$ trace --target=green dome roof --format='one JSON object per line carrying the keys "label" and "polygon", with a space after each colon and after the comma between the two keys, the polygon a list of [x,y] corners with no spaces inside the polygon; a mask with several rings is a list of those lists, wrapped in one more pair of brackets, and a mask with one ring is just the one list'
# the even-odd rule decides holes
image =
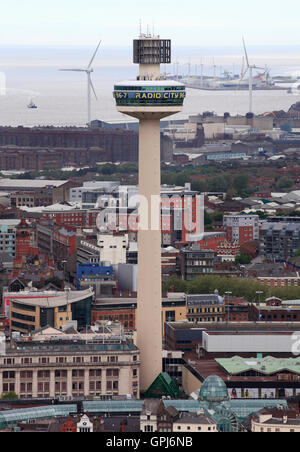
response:
{"label": "green dome roof", "polygon": [[229,396],[228,391],[226,385],[222,379],[218,376],[212,375],[207,378],[204,382],[201,388],[200,393],[200,400],[210,402],[220,402],[224,401],[229,400]]}

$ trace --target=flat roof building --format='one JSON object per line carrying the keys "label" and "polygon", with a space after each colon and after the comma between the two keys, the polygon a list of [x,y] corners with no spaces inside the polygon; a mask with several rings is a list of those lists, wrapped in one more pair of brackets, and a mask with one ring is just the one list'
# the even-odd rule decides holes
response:
{"label": "flat roof building", "polygon": [[90,324],[91,314],[91,307],[94,294],[93,289],[88,289],[81,291],[71,291],[67,290],[50,297],[44,296],[40,297],[24,298],[20,297],[10,298],[10,327],[12,331],[23,333],[29,333],[46,326],[50,326],[56,328],[61,328],[69,321],[77,321],[80,328]]}
{"label": "flat roof building", "polygon": [[106,397],[117,395],[130,395],[135,398],[139,398],[139,351],[132,341],[124,336],[120,328],[117,336],[113,325],[105,325],[97,332],[90,330],[81,333],[73,328],[63,331],[48,327],[37,331],[28,337],[15,337],[11,347],[7,347],[5,356],[0,356],[0,393],[4,395],[14,391],[20,398],[53,398],[57,397],[84,398],[93,396]]}

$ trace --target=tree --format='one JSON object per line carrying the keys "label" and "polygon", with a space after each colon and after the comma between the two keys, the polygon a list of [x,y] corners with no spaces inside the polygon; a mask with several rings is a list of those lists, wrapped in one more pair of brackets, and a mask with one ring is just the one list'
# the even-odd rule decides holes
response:
{"label": "tree", "polygon": [[285,176],[284,176],[282,177],[281,177],[276,185],[277,188],[280,189],[287,189],[292,187],[293,185],[293,181],[289,178]]}
{"label": "tree", "polygon": [[121,173],[130,174],[137,173],[138,171],[138,166],[136,164],[132,163],[125,163],[119,167],[119,172]]}
{"label": "tree", "polygon": [[229,187],[229,182],[227,178],[223,176],[219,177],[211,177],[208,181],[208,191],[211,192],[227,192],[227,191]]}
{"label": "tree", "polygon": [[237,191],[233,188],[229,188],[227,191],[226,196],[226,200],[231,200],[236,197],[237,197]]}
{"label": "tree", "polygon": [[268,218],[268,216],[265,212],[261,211],[257,211],[256,213],[259,217],[261,220]]}
{"label": "tree", "polygon": [[202,192],[206,192],[207,186],[205,181],[203,180],[193,180],[191,186],[192,190],[195,191],[202,193]]}
{"label": "tree", "polygon": [[223,213],[216,213],[214,216],[214,221],[217,222],[223,223],[223,219],[224,215]]}
{"label": "tree", "polygon": [[4,394],[1,396],[1,400],[5,400],[9,401],[14,400],[18,400],[19,397],[18,396],[15,392],[10,392],[6,394]]}
{"label": "tree", "polygon": [[187,291],[187,282],[184,280],[180,279],[175,276],[172,276],[172,277],[167,280],[169,281],[164,282],[163,287],[164,292],[171,291],[183,293],[186,293]]}
{"label": "tree", "polygon": [[101,173],[105,175],[111,175],[117,172],[117,168],[116,165],[108,163],[108,164],[103,165],[101,168]]}
{"label": "tree", "polygon": [[252,257],[248,256],[242,254],[237,256],[236,255],[235,262],[238,265],[246,265],[250,263],[251,262],[251,258]]}
{"label": "tree", "polygon": [[213,221],[212,216],[208,214],[206,210],[204,212],[204,222],[205,226],[209,226],[212,225]]}
{"label": "tree", "polygon": [[249,180],[249,176],[245,174],[242,174],[235,177],[233,183],[233,187],[237,192],[237,193],[242,195],[247,188],[248,186]]}
{"label": "tree", "polygon": [[230,278],[213,275],[205,275],[200,277],[195,278],[190,281],[184,281],[175,277],[172,278],[164,283],[164,290],[166,291],[171,288],[176,292],[184,292],[190,294],[208,294],[213,293],[217,289],[220,295],[225,295],[228,291],[232,292],[233,296],[243,297],[250,302],[258,301],[257,296],[258,298],[257,292],[262,290],[261,301],[268,297],[270,292],[268,288],[263,286],[256,280],[234,277]]}

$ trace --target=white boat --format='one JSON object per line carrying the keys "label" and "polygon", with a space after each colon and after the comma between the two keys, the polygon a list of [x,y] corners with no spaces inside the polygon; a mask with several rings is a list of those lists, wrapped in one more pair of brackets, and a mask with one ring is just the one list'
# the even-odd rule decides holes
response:
{"label": "white boat", "polygon": [[27,106],[28,109],[37,109],[38,108],[36,104],[31,100],[31,101]]}

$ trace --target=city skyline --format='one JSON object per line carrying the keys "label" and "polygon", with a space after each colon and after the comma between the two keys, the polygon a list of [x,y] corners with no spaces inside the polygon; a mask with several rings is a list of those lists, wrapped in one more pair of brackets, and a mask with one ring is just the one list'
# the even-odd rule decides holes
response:
{"label": "city skyline", "polygon": [[59,0],[50,2],[11,0],[1,7],[0,23],[0,432],[101,432],[106,447],[188,447],[199,443],[198,432],[300,432],[300,34],[296,0],[291,0],[286,8],[279,0],[245,3],[235,0],[210,2],[167,0]]}

